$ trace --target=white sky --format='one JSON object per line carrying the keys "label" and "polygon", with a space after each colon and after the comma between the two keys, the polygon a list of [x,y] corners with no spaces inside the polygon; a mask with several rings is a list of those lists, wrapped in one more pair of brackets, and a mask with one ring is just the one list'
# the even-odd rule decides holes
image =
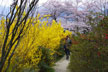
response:
{"label": "white sky", "polygon": [[12,0],[0,0],[0,6],[9,6],[12,2]]}
{"label": "white sky", "polygon": [[[7,7],[11,5],[12,4],[12,0],[0,0],[0,6],[6,6]],[[48,0],[39,0],[39,5],[40,5]]]}
{"label": "white sky", "polygon": [[[13,0],[0,0],[0,6],[2,6],[9,7],[12,3]],[[48,0],[39,0],[39,5],[41,5],[41,4],[46,2]],[[88,1],[93,1],[91,0],[82,0],[83,2]],[[59,1],[63,1],[65,0],[61,0]],[[99,0],[95,0],[97,1]],[[108,1],[108,0],[105,0],[107,1]],[[75,0],[72,0],[73,1]],[[70,1],[71,1],[71,0],[70,0]]]}

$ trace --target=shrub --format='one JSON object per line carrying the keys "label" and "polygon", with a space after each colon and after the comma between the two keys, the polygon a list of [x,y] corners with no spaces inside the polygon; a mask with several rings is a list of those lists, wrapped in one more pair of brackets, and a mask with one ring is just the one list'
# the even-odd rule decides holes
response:
{"label": "shrub", "polygon": [[[58,53],[57,52],[60,48],[60,43],[61,39],[65,37],[70,34],[72,33],[68,31],[67,30],[64,34],[64,30],[61,26],[61,23],[58,23],[53,20],[51,24],[48,24],[48,21],[43,21],[42,23],[39,19],[39,14],[37,17],[28,19],[27,24],[25,25],[27,29],[24,29],[24,34],[19,43],[13,55],[11,60],[10,61],[10,65],[8,71],[9,72],[13,71],[14,72],[19,72],[28,71],[26,70],[31,71],[35,71],[35,72],[39,70],[39,68],[41,68],[42,67],[46,69],[48,69],[48,66],[50,70],[51,69],[50,66],[54,64],[55,60],[54,62],[54,55]],[[5,24],[6,20],[4,19],[1,20],[0,29],[0,46],[2,46],[2,42],[4,41],[5,28]],[[14,24],[13,23],[10,29],[9,38],[10,39],[12,35],[11,36],[11,32],[14,26]],[[14,48],[16,44],[15,44],[11,50],[10,54],[13,50],[13,48]],[[5,66],[7,66],[8,58],[5,64]],[[1,52],[2,52],[0,47],[0,58],[1,56]],[[44,55],[45,59],[43,60],[42,61]],[[41,66],[43,63],[44,65],[45,66]],[[40,65],[41,63],[40,67],[39,66],[39,63]],[[16,21],[12,22],[14,23]],[[42,48],[42,49],[40,48],[41,46]],[[44,53],[46,52],[48,52],[48,53]],[[16,35],[17,37],[17,32]],[[44,47],[45,49],[43,49]],[[45,50],[45,52],[43,51]]]}
{"label": "shrub", "polygon": [[93,31],[92,29],[91,32],[87,34],[81,34],[77,36],[72,37],[75,39],[73,40],[75,40],[80,43],[75,44],[74,43],[71,47],[71,53],[72,51],[70,62],[69,67],[71,70],[71,72],[108,72],[108,47],[107,42],[108,44],[108,40],[105,36],[106,33],[107,35],[108,31],[108,17],[104,17],[97,25],[93,27]]}

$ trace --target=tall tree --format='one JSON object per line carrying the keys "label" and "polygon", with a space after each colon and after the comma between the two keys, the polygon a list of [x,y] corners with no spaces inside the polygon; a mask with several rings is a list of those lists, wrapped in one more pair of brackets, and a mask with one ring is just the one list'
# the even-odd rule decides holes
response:
{"label": "tall tree", "polygon": [[64,8],[62,7],[64,7],[62,2],[61,2],[57,0],[48,0],[47,2],[43,4],[43,7],[46,9],[41,11],[43,12],[41,13],[46,14],[50,14],[50,17],[56,21],[57,23],[57,19],[61,14],[62,13],[64,12]]}

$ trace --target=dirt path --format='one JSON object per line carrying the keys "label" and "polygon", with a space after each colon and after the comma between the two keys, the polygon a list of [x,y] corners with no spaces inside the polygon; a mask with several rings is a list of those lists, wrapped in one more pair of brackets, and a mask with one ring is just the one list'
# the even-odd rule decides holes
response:
{"label": "dirt path", "polygon": [[69,72],[69,70],[67,69],[69,62],[69,60],[66,60],[66,56],[64,56],[61,60],[56,63],[56,66],[54,66],[55,72]]}

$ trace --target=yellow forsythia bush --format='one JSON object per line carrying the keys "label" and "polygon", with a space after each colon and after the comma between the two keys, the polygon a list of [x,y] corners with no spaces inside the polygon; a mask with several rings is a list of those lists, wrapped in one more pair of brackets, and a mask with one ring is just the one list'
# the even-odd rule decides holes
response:
{"label": "yellow forsythia bush", "polygon": [[[64,32],[64,30],[61,26],[61,23],[60,22],[58,23],[53,20],[51,24],[48,24],[48,21],[40,21],[39,18],[39,14],[36,18],[32,18],[32,22],[27,22],[26,26],[29,26],[27,30],[25,28],[25,34],[21,39],[18,46],[17,47],[13,56],[11,60],[11,62],[8,72],[12,71],[13,70],[15,72],[20,72],[33,69],[35,71],[37,71],[39,69],[38,65],[41,60],[42,56],[42,55],[44,56],[43,52],[42,54],[42,48],[41,50],[40,46],[46,48],[50,50],[52,52],[49,52],[51,64],[50,65],[54,64],[54,57],[53,57],[56,52],[56,50],[58,50],[60,45],[60,41],[61,39],[66,37],[66,36],[71,34],[72,33],[68,31]],[[4,33],[5,31],[5,19],[2,19],[0,25],[0,45],[2,45]],[[15,27],[13,23],[11,28]],[[0,51],[0,57],[1,55],[1,49]],[[28,20],[30,20],[29,18]]]}

